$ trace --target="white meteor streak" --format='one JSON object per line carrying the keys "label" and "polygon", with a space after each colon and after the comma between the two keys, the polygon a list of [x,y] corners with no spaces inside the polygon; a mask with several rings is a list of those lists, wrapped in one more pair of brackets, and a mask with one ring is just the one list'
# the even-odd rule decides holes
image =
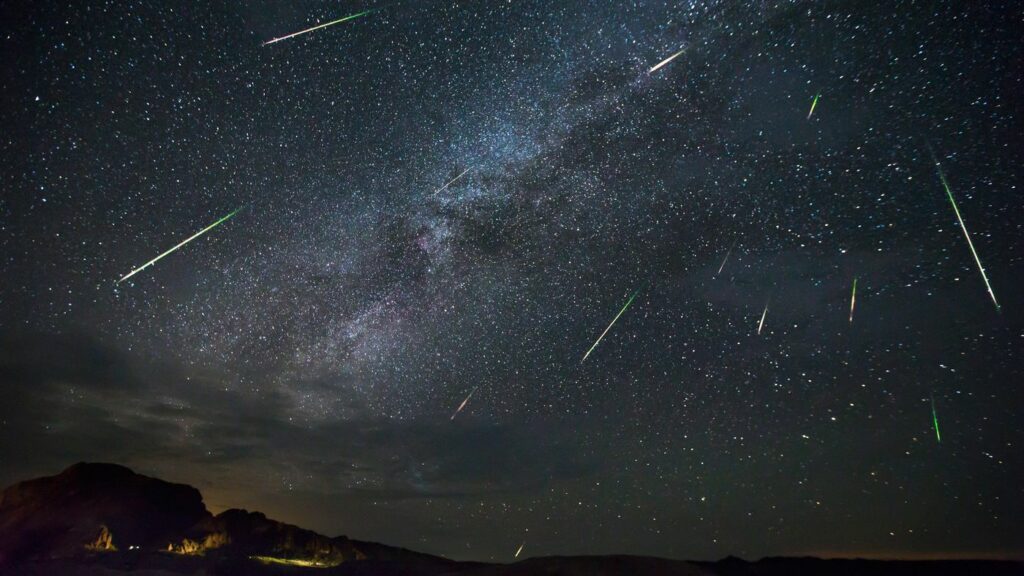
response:
{"label": "white meteor streak", "polygon": [[638,288],[630,297],[626,303],[621,309],[617,315],[613,318],[611,322],[588,350],[582,358],[581,363],[584,362],[598,345],[603,338],[610,330],[615,323],[632,303],[640,291]]}
{"label": "white meteor streak", "polygon": [[649,74],[654,72],[666,65],[673,60],[685,52],[686,48],[683,49],[672,55],[667,58],[656,65],[649,70]]}
{"label": "white meteor streak", "polygon": [[849,316],[849,322],[852,323],[854,314],[857,282],[856,276],[853,280],[853,285],[851,295],[850,307]]}
{"label": "white meteor streak", "polygon": [[938,173],[938,175],[956,215],[958,221],[973,257],[976,263],[990,297],[994,304],[997,311],[1001,309],[990,283],[985,270],[981,262],[961,215],[948,182],[934,152],[929,145],[929,150]]}
{"label": "white meteor streak", "polygon": [[764,324],[768,308],[767,302],[763,312],[758,325],[757,334],[760,335]]}
{"label": "white meteor streak", "polygon": [[465,170],[457,176],[440,188],[431,194],[431,197],[435,196],[446,189],[452,184],[457,181],[461,178],[473,168],[471,167]]}
{"label": "white meteor streak", "polygon": [[720,275],[723,270],[725,265],[728,260],[731,253],[731,251],[734,247],[735,245],[735,241],[731,247],[730,247],[725,256],[721,265],[716,274],[716,276]]}
{"label": "white meteor streak", "polygon": [[454,420],[455,416],[462,411],[477,388],[474,388],[467,396],[462,402],[457,409],[451,416],[450,420]]}
{"label": "white meteor streak", "polygon": [[264,42],[262,46],[265,46],[303,34],[327,27],[363,16],[372,12],[374,10],[369,10],[346,16],[342,18],[290,34]]}
{"label": "white meteor streak", "polygon": [[515,554],[515,558],[518,558],[525,545],[525,540],[517,550]]}

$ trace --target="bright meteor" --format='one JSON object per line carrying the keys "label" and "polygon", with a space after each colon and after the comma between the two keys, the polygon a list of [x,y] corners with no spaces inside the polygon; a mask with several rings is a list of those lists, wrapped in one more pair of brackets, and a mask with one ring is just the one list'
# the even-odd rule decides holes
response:
{"label": "bright meteor", "polygon": [[808,115],[806,119],[810,119],[814,112],[815,108],[820,96],[820,93],[817,93],[814,98]]}
{"label": "bright meteor", "polygon": [[221,218],[212,224],[201,230],[192,236],[159,255],[142,266],[132,271],[117,281],[117,283],[121,283],[131,277],[154,264],[161,259],[182,247],[188,243],[229,219],[239,212],[242,208],[240,207],[229,214]]}
{"label": "bright meteor", "polygon": [[849,319],[852,324],[855,305],[856,292],[857,284],[857,278],[855,277],[853,281],[853,286],[851,296]]}
{"label": "bright meteor", "polygon": [[631,304],[639,293],[639,289],[633,293],[619,312],[612,320],[608,326],[601,334],[582,358],[581,363],[585,361],[587,358],[597,346],[603,338],[609,331],[615,323]]}
{"label": "bright meteor", "polygon": [[290,34],[264,42],[262,46],[265,46],[303,34],[327,27],[366,15],[374,11],[375,10],[368,10],[354,14],[349,15],[339,19],[312,27],[307,29]]}
{"label": "bright meteor", "polygon": [[976,263],[991,299],[993,302],[997,311],[1000,311],[1000,306],[995,296],[986,273],[963,220],[957,204],[951,191],[951,189],[937,158],[934,152],[929,145],[929,151],[937,170],[938,175],[956,215],[959,223],[974,259]]}
{"label": "bright meteor", "polygon": [[768,305],[767,302],[763,312],[758,325],[757,334],[760,335],[763,327],[768,309]]}
{"label": "bright meteor", "polygon": [[939,443],[941,443],[941,438],[935,405],[934,396],[931,396],[931,404],[933,420],[933,424],[936,435],[937,441]]}
{"label": "bright meteor", "polygon": [[525,540],[517,550],[515,554],[515,558],[518,558],[525,545]]}
{"label": "bright meteor", "polygon": [[649,73],[653,73],[673,60],[685,52],[686,49],[684,48],[660,62],[649,70]]}
{"label": "bright meteor", "polygon": [[445,184],[440,188],[431,194],[431,197],[435,196],[446,189],[452,184],[456,182],[472,169],[471,167],[465,170],[454,178]]}
{"label": "bright meteor", "polygon": [[471,391],[458,407],[456,411],[451,416],[450,420],[454,420],[457,414],[460,413],[467,404],[469,400],[477,388],[471,389]]}

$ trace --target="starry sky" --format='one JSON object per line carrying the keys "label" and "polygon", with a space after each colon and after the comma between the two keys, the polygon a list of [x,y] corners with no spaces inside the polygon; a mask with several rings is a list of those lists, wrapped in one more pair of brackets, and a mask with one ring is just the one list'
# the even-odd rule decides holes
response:
{"label": "starry sky", "polygon": [[[0,15],[0,482],[56,473],[75,461],[111,461],[201,489],[211,510],[244,507],[330,535],[345,534],[462,559],[508,560],[525,540],[524,555],[627,553],[698,559],[804,554],[904,557],[1024,555],[1024,394],[1023,156],[1024,12],[1017,2],[459,0],[157,3],[86,0],[79,2],[4,2]],[[928,146],[941,164],[1001,308],[996,310],[943,188]],[[123,283],[116,280],[238,207],[239,214]],[[370,8],[366,16],[266,46],[265,41]],[[582,357],[634,292],[637,297],[584,362]]]}

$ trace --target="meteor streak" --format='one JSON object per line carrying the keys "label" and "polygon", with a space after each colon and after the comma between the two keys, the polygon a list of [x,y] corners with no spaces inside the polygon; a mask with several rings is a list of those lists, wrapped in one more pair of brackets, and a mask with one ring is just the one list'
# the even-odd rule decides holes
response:
{"label": "meteor streak", "polygon": [[821,93],[817,93],[813,100],[807,119],[810,119],[815,109],[817,103]]}
{"label": "meteor streak", "polygon": [[767,302],[763,312],[758,325],[757,334],[760,335],[762,330],[768,309],[768,305]]}
{"label": "meteor streak", "polygon": [[857,284],[857,278],[855,277],[853,281],[853,286],[851,296],[850,309],[849,320],[852,324],[855,305],[856,290]]}
{"label": "meteor streak", "polygon": [[118,284],[124,281],[145,269],[151,266],[161,259],[182,247],[188,243],[229,219],[239,212],[242,208],[240,207],[208,226],[187,239],[176,245],[140,267],[135,269],[117,281]]}
{"label": "meteor streak", "polygon": [[666,65],[673,60],[685,52],[686,48],[683,49],[670,56],[659,63],[653,67],[649,70],[649,74],[654,72]]}
{"label": "meteor streak", "polygon": [[931,396],[931,404],[933,420],[933,424],[936,435],[937,441],[939,443],[941,443],[941,438],[935,405],[934,396]]}
{"label": "meteor streak", "polygon": [[525,545],[525,540],[517,550],[515,554],[515,557],[518,558]]}
{"label": "meteor streak", "polygon": [[457,409],[453,414],[449,420],[454,420],[455,416],[462,411],[477,388],[474,388],[467,396],[462,402]]}
{"label": "meteor streak", "polygon": [[735,242],[734,242],[727,252],[719,269],[715,276],[720,275],[731,253],[731,251],[734,247],[735,246]]}
{"label": "meteor streak", "polygon": [[956,215],[959,223],[974,259],[976,263],[991,299],[993,302],[997,311],[1000,311],[1000,305],[995,296],[986,273],[963,220],[957,204],[951,191],[951,189],[937,158],[934,152],[929,144],[929,151],[936,168],[938,175]]}
{"label": "meteor streak", "polygon": [[582,358],[581,363],[584,362],[619,318],[632,303],[639,292],[639,289],[633,293],[619,312],[612,320],[608,326],[601,334]]}
{"label": "meteor streak", "polygon": [[457,181],[461,178],[473,168],[471,167],[465,170],[457,176],[444,185],[433,193],[432,192],[431,197],[435,196],[446,189],[452,184]]}
{"label": "meteor streak", "polygon": [[262,46],[265,46],[303,34],[327,27],[350,20],[369,14],[375,10],[367,10],[359,13],[346,16],[342,18],[303,30],[264,42]]}

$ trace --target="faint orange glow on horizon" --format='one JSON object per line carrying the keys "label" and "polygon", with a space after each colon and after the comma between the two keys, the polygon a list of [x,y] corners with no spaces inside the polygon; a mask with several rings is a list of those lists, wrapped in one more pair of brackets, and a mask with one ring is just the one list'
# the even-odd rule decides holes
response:
{"label": "faint orange glow on horizon", "polygon": [[957,551],[912,551],[882,550],[868,551],[809,550],[786,553],[786,557],[812,556],[824,559],[907,561],[954,560],[991,560],[1024,561],[1024,550],[1006,551],[973,551],[969,550]]}

